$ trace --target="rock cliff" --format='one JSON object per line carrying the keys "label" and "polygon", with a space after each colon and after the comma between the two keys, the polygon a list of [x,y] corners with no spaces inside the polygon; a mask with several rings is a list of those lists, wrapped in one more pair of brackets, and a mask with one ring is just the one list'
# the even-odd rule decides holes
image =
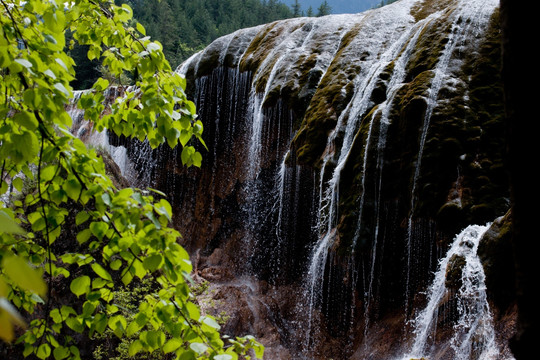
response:
{"label": "rock cliff", "polygon": [[[469,224],[487,224],[506,214],[510,206],[507,177],[503,165],[505,132],[497,0],[402,0],[387,6],[358,14],[284,20],[239,31],[219,39],[178,67],[188,80],[188,94],[196,102],[208,150],[203,150],[204,162],[200,169],[183,169],[179,155],[164,148],[150,153],[141,145],[125,144],[139,185],[153,186],[165,192],[176,208],[176,223],[184,236],[184,244],[192,253],[198,276],[210,281],[214,300],[238,301],[224,327],[228,333],[251,331],[268,346],[268,359],[313,358],[387,358],[405,353],[411,323],[426,301],[425,290],[433,279],[433,274],[455,235]],[[513,301],[496,288],[493,297],[497,314],[506,313]],[[438,334],[442,345],[453,320],[451,315],[440,323],[448,328]],[[439,357],[451,356],[452,348],[440,345]],[[488,264],[505,263],[504,254],[493,249],[498,257]],[[220,311],[218,306],[210,306],[208,311]],[[460,287],[459,279],[448,288]]]}

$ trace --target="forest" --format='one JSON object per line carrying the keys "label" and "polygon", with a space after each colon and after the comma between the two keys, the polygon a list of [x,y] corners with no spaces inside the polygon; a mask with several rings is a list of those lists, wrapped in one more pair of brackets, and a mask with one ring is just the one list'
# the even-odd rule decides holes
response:
{"label": "forest", "polygon": [[[329,15],[332,9],[327,1],[321,1],[321,5],[316,9],[309,8],[303,9],[298,1],[290,7],[278,0],[200,0],[196,1],[180,0],[165,0],[161,1],[145,0],[119,0],[116,4],[127,3],[133,10],[133,17],[132,22],[141,24],[145,27],[147,36],[161,43],[166,57],[173,69],[196,52],[201,50],[217,38],[240,29],[267,23],[277,20],[303,16],[320,16]],[[77,77],[71,84],[76,89],[85,89],[90,87],[100,75],[106,75],[107,71],[101,67],[98,60],[90,61],[86,58],[87,47],[77,45],[71,49],[70,54],[75,60],[78,65],[76,69]]]}

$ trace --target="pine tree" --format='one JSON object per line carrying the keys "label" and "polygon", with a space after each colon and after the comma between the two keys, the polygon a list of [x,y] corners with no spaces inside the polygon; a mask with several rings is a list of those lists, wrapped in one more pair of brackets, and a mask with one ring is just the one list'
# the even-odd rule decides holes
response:
{"label": "pine tree", "polygon": [[293,17],[300,17],[302,12],[301,11],[301,6],[298,0],[295,0],[295,3],[291,6],[293,14]]}
{"label": "pine tree", "polygon": [[318,18],[319,17],[323,16],[328,15],[331,13],[331,8],[327,1],[326,0],[319,6],[317,14]]}

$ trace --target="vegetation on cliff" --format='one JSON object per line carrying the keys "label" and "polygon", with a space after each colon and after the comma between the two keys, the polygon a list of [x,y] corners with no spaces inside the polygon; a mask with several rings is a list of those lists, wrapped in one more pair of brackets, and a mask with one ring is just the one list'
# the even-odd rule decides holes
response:
{"label": "vegetation on cliff", "polygon": [[[202,142],[203,125],[196,118],[194,104],[185,98],[185,79],[173,72],[163,53],[162,45],[145,37],[145,28],[139,24],[131,28],[132,10],[128,5],[118,6],[109,1],[96,2],[83,0],[66,4],[60,1],[29,0],[25,1],[0,1],[0,89],[0,168],[0,339],[9,343],[17,339],[13,345],[2,344],[0,354],[10,358],[33,356],[42,359],[73,359],[88,358],[106,338],[109,344],[128,345],[120,340],[125,337],[131,340],[126,350],[129,355],[159,351],[183,359],[235,359],[251,350],[260,358],[264,349],[251,337],[226,340],[219,335],[220,326],[213,317],[202,314],[196,305],[189,285],[191,268],[188,254],[178,243],[181,234],[171,226],[172,208],[161,192],[128,188],[118,189],[107,174],[103,159],[70,132],[71,119],[65,108],[74,97],[70,82],[74,77],[76,64],[66,52],[66,28],[74,42],[87,47],[89,60],[100,58],[108,73],[118,80],[128,72],[137,88],[124,88],[123,96],[117,99],[105,115],[103,101],[110,82],[100,77],[80,99],[78,104],[97,130],[107,129],[125,137],[148,141],[153,148],[167,143],[171,148],[181,145],[181,161],[188,166],[200,166],[202,156],[194,148],[194,142]],[[135,291],[141,283],[146,291],[142,293]]]}

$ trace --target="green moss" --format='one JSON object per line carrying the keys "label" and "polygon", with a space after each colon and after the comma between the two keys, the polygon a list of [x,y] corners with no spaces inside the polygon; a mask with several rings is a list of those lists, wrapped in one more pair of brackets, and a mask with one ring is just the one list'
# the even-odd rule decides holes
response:
{"label": "green moss", "polygon": [[[342,216],[338,225],[338,231],[348,249],[357,230],[359,203],[361,197],[364,196],[364,201],[361,221],[365,225],[361,228],[364,232],[359,234],[360,237],[359,242],[360,246],[368,243],[365,239],[371,235],[369,225],[376,217],[375,211],[376,203],[379,199],[376,199],[374,194],[366,189],[373,189],[378,179],[378,147],[380,123],[381,117],[375,106],[363,119],[352,145],[350,155],[341,173],[339,188],[341,189],[340,194],[340,212]],[[369,134],[371,138],[367,147]],[[371,135],[368,133],[371,125]]]}
{"label": "green moss", "polygon": [[423,72],[433,69],[438,62],[441,54],[448,40],[448,34],[450,33],[452,25],[448,19],[433,21],[425,27],[417,42],[413,53],[408,62],[406,72],[407,73],[406,82],[410,81]]}
{"label": "green moss", "polygon": [[[460,72],[453,74],[456,80],[442,87],[439,93],[437,105],[433,112],[424,151],[418,187],[419,192],[416,216],[431,217],[436,213],[439,229],[453,234],[468,223],[484,223],[491,220],[508,209],[508,189],[506,176],[503,165],[504,138],[502,89],[499,77],[500,55],[499,31],[497,20],[498,15],[494,14],[490,27],[479,45],[467,53],[456,53],[454,57],[463,59],[463,66]],[[449,201],[449,194],[459,191],[461,207]]]}
{"label": "green moss", "polygon": [[[296,73],[300,73],[300,77],[290,76],[287,82],[281,86],[274,87],[267,95],[264,106],[272,106],[279,99],[284,100],[289,108],[294,112],[296,119],[302,119],[311,100],[316,91],[319,82],[323,74],[321,69],[315,68],[317,61],[317,54],[313,52],[310,54],[302,54],[292,66]],[[298,128],[300,124],[294,124],[294,128]]]}
{"label": "green moss", "polygon": [[341,113],[347,105],[353,94],[354,86],[352,81],[360,71],[360,64],[349,62],[344,54],[350,44],[362,28],[360,23],[346,33],[342,38],[340,46],[333,61],[320,81],[319,85],[311,100],[304,117],[302,125],[293,142],[296,149],[299,162],[311,164],[317,167],[320,166],[320,157],[326,145],[326,141],[330,132],[334,128]]}
{"label": "green moss", "polygon": [[[209,75],[216,68],[222,65],[220,61],[222,56],[223,48],[218,43],[214,43],[207,47],[201,55],[200,59],[196,67],[193,71],[188,71],[187,78],[191,78],[193,75],[197,78]],[[196,69],[196,75],[194,72]]]}
{"label": "green moss", "polygon": [[[247,49],[244,57],[240,65],[240,71],[255,71],[258,67],[260,63],[261,59],[256,56],[259,52],[265,42],[271,42],[272,38],[270,34],[273,29],[279,22],[274,22],[265,26],[263,30],[258,33],[251,42]],[[275,31],[273,36],[274,38],[277,34]]]}
{"label": "green moss", "polygon": [[[267,25],[263,30],[258,33],[252,41],[247,49],[240,66],[240,71],[248,71],[255,73],[258,71],[261,65],[267,58],[271,52],[275,49],[282,38],[283,30],[291,33],[304,25],[306,23],[299,23],[294,26],[286,26],[287,22],[277,21]],[[266,86],[266,82],[275,62],[280,58],[278,57],[274,57],[271,63],[266,64],[265,68],[263,73],[259,75],[259,80],[256,85],[258,93]]]}
{"label": "green moss", "polygon": [[427,0],[417,3],[411,10],[411,15],[413,15],[416,21],[419,21],[426,18],[430,15],[438,11],[448,9],[448,1],[444,0]]}

